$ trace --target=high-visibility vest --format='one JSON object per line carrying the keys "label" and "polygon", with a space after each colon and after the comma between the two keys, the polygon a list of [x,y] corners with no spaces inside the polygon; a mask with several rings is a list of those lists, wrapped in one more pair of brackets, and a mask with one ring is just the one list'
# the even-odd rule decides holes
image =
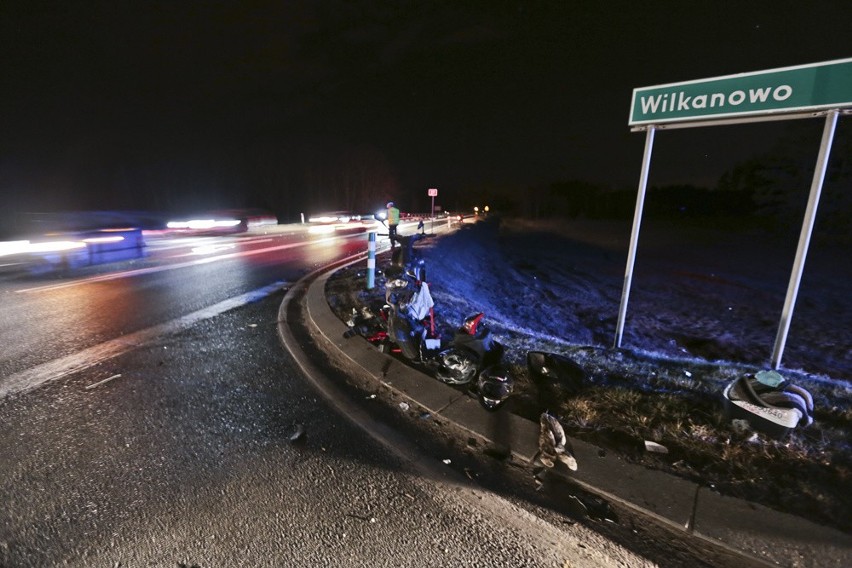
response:
{"label": "high-visibility vest", "polygon": [[388,224],[395,225],[399,224],[400,216],[400,210],[395,207],[389,207],[388,210]]}

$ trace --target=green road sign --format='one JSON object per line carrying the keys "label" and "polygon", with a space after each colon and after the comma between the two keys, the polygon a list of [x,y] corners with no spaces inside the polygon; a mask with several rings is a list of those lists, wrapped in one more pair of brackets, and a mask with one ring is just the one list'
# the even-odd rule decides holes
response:
{"label": "green road sign", "polygon": [[759,117],[774,114],[800,113],[832,108],[852,107],[852,58],[840,60],[671,84],[634,89],[631,104],[629,126],[695,121],[709,121],[739,117]]}

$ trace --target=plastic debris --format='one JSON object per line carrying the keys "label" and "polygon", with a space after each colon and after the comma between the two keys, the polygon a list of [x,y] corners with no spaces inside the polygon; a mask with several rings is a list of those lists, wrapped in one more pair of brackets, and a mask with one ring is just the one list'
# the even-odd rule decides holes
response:
{"label": "plastic debris", "polygon": [[445,465],[449,465],[451,464],[451,460],[449,459],[444,459],[443,462]]}
{"label": "plastic debris", "polygon": [[743,433],[748,432],[751,428],[750,424],[747,420],[743,419],[732,419],[732,426],[735,432],[739,433]]}
{"label": "plastic debris", "polygon": [[686,377],[692,377],[692,373],[690,371],[686,370],[685,369],[684,373]]}
{"label": "plastic debris", "polygon": [[299,443],[304,441],[305,437],[305,431],[304,426],[300,424],[296,427],[295,431],[291,434],[289,439],[291,443]]}
{"label": "plastic debris", "polygon": [[563,463],[569,470],[575,471],[579,468],[573,453],[573,449],[568,441],[562,426],[556,418],[546,412],[540,416],[539,450],[533,458],[533,462],[537,462],[548,469],[554,467],[557,461]]}
{"label": "plastic debris", "polygon": [[107,378],[97,382],[89,385],[85,387],[85,390],[90,390],[109,382],[113,380],[121,377],[123,375],[119,374],[115,374]]}
{"label": "plastic debris", "polygon": [[408,411],[410,407],[409,404],[403,401],[404,402],[400,402],[399,405],[400,409],[404,411]]}
{"label": "plastic debris", "polygon": [[589,378],[583,367],[571,359],[562,355],[539,351],[528,351],[527,356],[527,365],[531,378],[538,388],[544,391],[546,396],[556,396],[559,391],[572,394],[579,392],[589,383]]}
{"label": "plastic debris", "polygon": [[668,448],[658,443],[651,441],[645,440],[644,442],[646,451],[656,453],[664,454],[668,454]]}
{"label": "plastic debris", "polygon": [[760,371],[755,374],[755,379],[762,384],[774,388],[779,387],[784,380],[782,376],[777,372],[773,370],[764,371]]}

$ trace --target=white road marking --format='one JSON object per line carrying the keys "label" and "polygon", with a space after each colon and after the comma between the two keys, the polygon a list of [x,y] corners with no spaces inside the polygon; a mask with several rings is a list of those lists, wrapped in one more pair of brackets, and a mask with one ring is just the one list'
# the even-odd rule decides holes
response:
{"label": "white road marking", "polygon": [[211,318],[233,309],[261,299],[281,289],[287,283],[278,282],[226,300],[176,319],[114,339],[75,353],[37,366],[8,377],[0,383],[0,399],[13,394],[28,392],[45,384],[91,367],[102,362],[153,342],[161,336],[175,333],[186,329],[200,321]]}
{"label": "white road marking", "polygon": [[95,388],[122,376],[123,375],[119,373],[107,378],[97,382],[89,385],[85,387],[85,390],[90,390]]}
{"label": "white road marking", "polygon": [[[0,399],[13,394],[30,391],[42,385],[82,370],[152,342],[160,336],[183,330],[202,320],[211,318],[224,312],[270,295],[285,285],[282,281],[225,301],[168,322],[108,341],[76,353],[37,366],[0,380]],[[101,275],[64,283],[19,290],[18,293],[40,292],[97,282],[126,278],[140,275],[204,264],[209,262],[328,242],[338,238],[349,239],[365,236],[361,233],[353,235],[340,235],[242,252],[233,253],[165,266],[153,267]]]}

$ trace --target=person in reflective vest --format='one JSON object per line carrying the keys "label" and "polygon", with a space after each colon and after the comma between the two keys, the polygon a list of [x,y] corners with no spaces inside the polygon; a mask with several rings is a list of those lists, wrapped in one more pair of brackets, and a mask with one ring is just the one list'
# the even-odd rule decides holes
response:
{"label": "person in reflective vest", "polygon": [[396,246],[397,238],[397,228],[400,218],[400,210],[395,205],[393,201],[387,202],[387,221],[389,232],[389,237],[392,248]]}

